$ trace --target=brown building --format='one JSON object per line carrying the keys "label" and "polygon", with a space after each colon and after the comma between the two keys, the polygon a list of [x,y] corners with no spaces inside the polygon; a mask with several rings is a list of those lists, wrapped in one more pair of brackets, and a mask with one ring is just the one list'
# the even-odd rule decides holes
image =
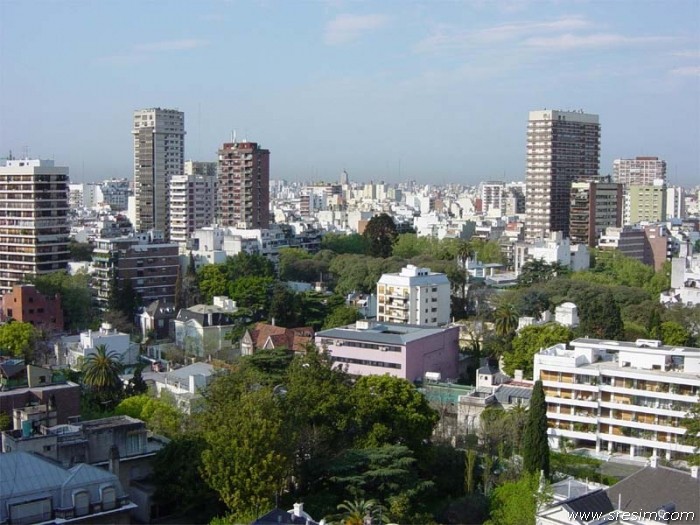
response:
{"label": "brown building", "polygon": [[530,111],[527,132],[527,161],[525,206],[526,216],[526,235],[527,239],[548,238],[552,232],[562,232],[564,237],[569,237],[569,225],[570,195],[572,182],[598,176],[599,167],[600,145],[600,126],[598,116],[579,112],[544,110],[545,111]]}
{"label": "brown building", "polygon": [[286,328],[262,322],[258,322],[252,330],[247,330],[241,339],[241,355],[252,355],[255,351],[264,349],[268,350],[278,348],[284,348],[298,352],[305,352],[306,345],[313,342],[314,332],[313,328],[309,327]]}
{"label": "brown building", "polygon": [[160,233],[151,231],[127,237],[107,239],[96,239],[93,260],[95,270],[93,281],[97,301],[103,308],[107,305],[114,283],[122,291],[129,280],[142,305],[158,300],[173,304],[175,300],[175,286],[179,269],[178,245],[174,243],[166,243]]}
{"label": "brown building", "polygon": [[3,319],[13,319],[17,321],[30,323],[40,329],[47,331],[62,331],[64,327],[63,313],[60,296],[57,294],[52,298],[43,295],[32,285],[15,285],[10,292],[5,293],[0,299],[1,314]]}
{"label": "brown building", "polygon": [[267,229],[269,225],[269,150],[261,149],[257,143],[251,142],[233,142],[224,144],[219,151],[218,170],[218,196],[217,201],[219,222],[221,226],[227,226],[251,229]]}
{"label": "brown building", "polygon": [[622,215],[624,203],[623,198],[623,185],[614,183],[588,180],[590,181],[572,182],[571,193],[569,228],[569,237],[572,244],[586,244],[594,248],[601,233],[608,227],[620,227],[622,223]]}

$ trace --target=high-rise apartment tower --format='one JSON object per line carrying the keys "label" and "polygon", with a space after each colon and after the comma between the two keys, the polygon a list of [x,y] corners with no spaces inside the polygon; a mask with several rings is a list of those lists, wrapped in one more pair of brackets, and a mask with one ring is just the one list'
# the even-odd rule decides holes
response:
{"label": "high-rise apartment tower", "polygon": [[136,209],[135,226],[137,231],[159,230],[167,236],[169,232],[169,208],[168,203],[170,179],[174,176],[183,174],[184,164],[184,113],[176,110],[156,108],[135,111],[132,132],[134,140],[134,189]]}
{"label": "high-rise apartment tower", "polygon": [[219,151],[218,190],[218,217],[221,225],[250,229],[267,229],[269,225],[269,150],[260,148],[258,144],[253,142],[233,142],[224,144]]}
{"label": "high-rise apartment tower", "polygon": [[5,166],[0,167],[0,293],[10,290],[14,284],[25,282],[30,277],[65,269],[70,258],[68,246],[69,239],[68,208],[68,167],[56,167],[52,160],[14,159],[7,161]]}
{"label": "high-rise apartment tower", "polygon": [[527,133],[526,210],[526,236],[531,239],[538,238],[548,238],[551,232],[561,232],[568,238],[571,182],[598,176],[600,148],[600,128],[598,115],[574,112],[552,110],[530,111]]}

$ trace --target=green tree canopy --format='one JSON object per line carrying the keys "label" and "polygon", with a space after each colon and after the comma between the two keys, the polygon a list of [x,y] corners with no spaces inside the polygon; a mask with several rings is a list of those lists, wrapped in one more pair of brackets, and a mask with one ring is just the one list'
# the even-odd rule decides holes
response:
{"label": "green tree canopy", "polygon": [[690,459],[690,463],[694,465],[700,465],[700,401],[697,401],[680,424],[687,430],[682,437],[682,442],[687,445],[693,446],[695,449]]}
{"label": "green tree canopy", "polygon": [[356,434],[356,445],[360,447],[376,447],[388,444],[403,444],[415,451],[420,450],[430,437],[438,418],[437,412],[431,408],[424,396],[409,381],[387,375],[381,376],[362,376],[356,382],[352,391],[352,400],[355,407],[353,421]]}
{"label": "green tree canopy", "polygon": [[547,417],[547,406],[541,380],[537,380],[534,385],[526,424],[523,437],[523,464],[525,471],[534,474],[544,473],[545,478],[549,478],[550,462],[550,455],[547,432],[548,428]]}
{"label": "green tree canopy", "polygon": [[526,474],[516,481],[504,483],[496,488],[491,494],[491,516],[485,525],[534,525],[537,511],[540,506],[551,499],[549,490],[541,491],[539,474]]}
{"label": "green tree canopy", "polygon": [[115,351],[109,351],[105,345],[96,345],[94,353],[90,353],[86,358],[82,366],[83,376],[83,384],[90,388],[94,394],[98,397],[100,402],[114,402],[121,394],[123,385],[120,377],[123,367],[120,357]]}
{"label": "green tree canopy", "polygon": [[618,340],[624,338],[624,326],[621,315],[620,309],[610,292],[608,291],[595,295],[591,300],[580,306],[580,325],[578,331],[582,335],[595,338]]}
{"label": "green tree canopy", "polygon": [[324,330],[352,324],[360,318],[358,310],[352,306],[340,305],[335,308],[325,319],[323,327]]}
{"label": "green tree canopy", "polygon": [[367,254],[376,257],[386,258],[390,256],[392,252],[392,246],[398,235],[395,223],[392,217],[385,212],[370,219],[363,233],[363,236],[367,243]]}
{"label": "green tree canopy", "polygon": [[340,234],[329,232],[324,235],[322,239],[321,248],[324,250],[330,250],[338,254],[365,254],[367,251],[367,241],[365,237],[359,234]]}
{"label": "green tree canopy", "polygon": [[64,270],[36,276],[32,279],[32,283],[36,286],[37,290],[48,297],[52,297],[59,293],[64,316],[64,324],[66,328],[76,331],[89,327],[95,316],[92,300],[90,281],[90,276],[85,272],[78,272],[73,276]]}
{"label": "green tree canopy", "polygon": [[33,354],[39,334],[32,324],[28,323],[13,321],[0,326],[0,353],[7,354],[17,357],[22,357],[28,361],[32,361]]}
{"label": "green tree canopy", "polygon": [[512,376],[517,368],[524,371],[524,377],[532,379],[533,369],[533,362],[534,356],[540,349],[549,347],[559,343],[568,343],[574,337],[572,332],[568,327],[553,323],[549,323],[542,325],[534,325],[523,328],[514,339],[512,343],[512,351],[503,355],[504,366],[504,370],[507,374]]}

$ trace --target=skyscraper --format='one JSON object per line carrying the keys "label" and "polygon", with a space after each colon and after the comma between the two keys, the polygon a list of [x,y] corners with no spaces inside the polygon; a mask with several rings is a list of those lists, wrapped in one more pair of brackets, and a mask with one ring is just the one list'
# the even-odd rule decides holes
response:
{"label": "skyscraper", "polygon": [[170,180],[172,176],[184,174],[184,113],[176,110],[154,108],[135,111],[132,133],[134,140],[134,190],[136,206],[136,231],[160,230],[167,236],[169,232],[169,212],[168,201]]}
{"label": "skyscraper", "polygon": [[216,175],[176,175],[171,178],[169,203],[170,209],[170,242],[184,244],[197,228],[211,226],[215,221],[216,193]]}
{"label": "skyscraper", "polygon": [[222,226],[228,226],[251,229],[267,229],[269,225],[269,150],[261,149],[257,143],[251,142],[224,143],[219,152],[218,193],[218,213],[219,221]]}
{"label": "skyscraper", "polygon": [[613,163],[613,181],[623,184],[627,187],[631,185],[653,185],[655,180],[660,179],[666,181],[666,162],[656,157],[637,157],[633,159],[615,159]]}
{"label": "skyscraper", "polygon": [[569,216],[571,183],[576,180],[598,176],[600,148],[600,128],[598,116],[581,112],[572,112],[552,110],[530,111],[527,134],[526,210],[526,238],[548,238],[551,232],[562,232],[566,238],[569,234]]}
{"label": "skyscraper", "polygon": [[68,168],[55,166],[52,160],[12,159],[0,170],[0,293],[11,289],[13,284],[24,282],[30,277],[66,268],[70,256],[68,246],[69,239],[68,208]]}

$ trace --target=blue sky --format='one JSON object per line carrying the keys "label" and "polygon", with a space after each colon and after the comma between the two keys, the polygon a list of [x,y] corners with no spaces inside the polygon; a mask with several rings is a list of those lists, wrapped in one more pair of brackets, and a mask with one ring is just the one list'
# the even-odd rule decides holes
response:
{"label": "blue sky", "polygon": [[214,161],[217,148],[236,130],[238,137],[256,141],[271,150],[271,177],[303,180],[335,179],[344,168],[354,180],[457,182],[472,184],[485,179],[524,180],[526,120],[530,109],[580,109],[600,115],[602,130],[601,173],[610,173],[613,158],[656,154],[668,162],[671,183],[700,184],[700,0],[547,1],[543,0],[383,1],[202,0],[198,1],[0,0],[0,156],[12,153],[52,159],[70,167],[73,181],[133,175],[131,123],[133,109],[151,107],[178,108],[186,113],[186,158]]}

